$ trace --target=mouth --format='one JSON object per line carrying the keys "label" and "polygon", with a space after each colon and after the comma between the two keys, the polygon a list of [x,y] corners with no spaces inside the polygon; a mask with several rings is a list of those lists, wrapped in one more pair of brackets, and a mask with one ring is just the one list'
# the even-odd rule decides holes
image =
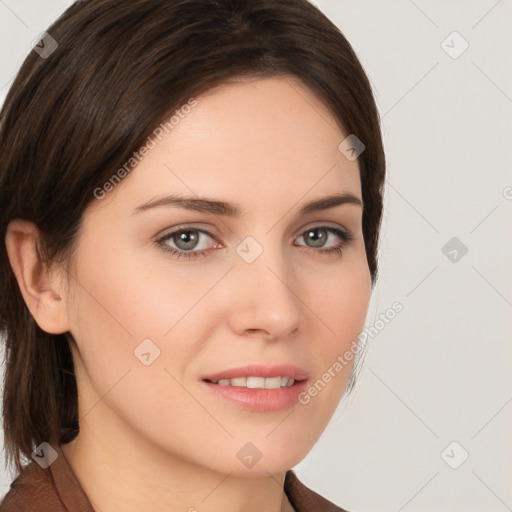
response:
{"label": "mouth", "polygon": [[268,377],[268,378],[257,376],[249,376],[247,377],[240,377],[228,379],[211,380],[205,379],[205,381],[222,386],[229,386],[242,387],[252,389],[278,389],[292,386],[296,382],[294,378],[290,378],[286,376]]}
{"label": "mouth", "polygon": [[298,395],[306,388],[309,376],[307,372],[299,367],[291,365],[281,365],[270,367],[259,365],[250,365],[245,367],[235,368],[203,377],[201,380],[208,390],[229,403],[243,409],[260,412],[266,412],[279,410],[293,406],[298,400]]}

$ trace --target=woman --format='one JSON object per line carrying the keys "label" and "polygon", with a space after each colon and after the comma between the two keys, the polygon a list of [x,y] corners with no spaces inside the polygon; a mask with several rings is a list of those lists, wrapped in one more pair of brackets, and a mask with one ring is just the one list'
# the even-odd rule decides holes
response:
{"label": "woman", "polygon": [[343,510],[301,484],[291,469],[306,456],[326,426],[342,396],[352,384],[357,362],[340,354],[355,355],[377,273],[377,250],[385,166],[378,117],[369,82],[353,50],[338,29],[307,0],[90,0],[73,4],[50,28],[22,65],[3,106],[0,133],[3,158],[0,163],[1,227],[5,241],[1,253],[1,320],[6,346],[4,425],[7,461],[19,472],[0,510],[77,511],[313,511]]}

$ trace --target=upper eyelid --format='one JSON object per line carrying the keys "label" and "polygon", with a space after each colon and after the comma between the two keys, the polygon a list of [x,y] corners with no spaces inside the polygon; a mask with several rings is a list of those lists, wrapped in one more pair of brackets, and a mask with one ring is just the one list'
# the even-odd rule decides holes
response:
{"label": "upper eyelid", "polygon": [[[162,229],[159,233],[165,233],[162,235],[157,234],[154,238],[161,238],[167,236],[168,234],[175,233],[180,231],[195,230],[204,232],[213,236],[216,229],[211,229],[208,227],[201,227],[200,225],[196,225],[192,224],[186,224],[175,226],[176,227]],[[326,221],[319,220],[317,221],[312,221],[308,223],[303,227],[298,230],[298,234],[302,234],[302,232],[312,228],[326,227],[333,228],[341,229],[347,231],[352,231],[347,227],[341,224],[333,221],[324,220]]]}
{"label": "upper eyelid", "polygon": [[207,234],[213,238],[217,237],[212,231],[208,229],[195,226],[190,226],[181,226],[169,228],[160,232],[164,234],[159,234],[154,237],[157,240],[161,240],[167,238],[172,235],[177,233],[189,231],[196,231]]}

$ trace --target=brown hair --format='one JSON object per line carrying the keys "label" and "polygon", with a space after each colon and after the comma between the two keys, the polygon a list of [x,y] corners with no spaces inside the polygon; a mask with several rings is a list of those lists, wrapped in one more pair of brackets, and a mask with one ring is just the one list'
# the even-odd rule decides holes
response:
{"label": "brown hair", "polygon": [[[377,275],[377,248],[382,211],[385,164],[379,118],[369,81],[353,49],[336,26],[307,0],[88,0],[75,2],[47,31],[58,45],[51,54],[43,56],[33,49],[24,61],[10,89],[0,115],[0,232],[4,239],[9,221],[19,217],[35,223],[41,232],[40,259],[48,265],[69,258],[86,206],[95,199],[92,191],[101,186],[131,157],[165,115],[211,88],[239,77],[296,76],[325,102],[347,134],[355,134],[367,147],[358,159],[363,201],[362,228],[373,288]],[[5,338],[5,366],[3,405],[6,462],[22,470],[22,456],[30,460],[33,449],[42,442],[69,443],[79,432],[77,390],[68,334],[54,335],[41,331],[25,305],[3,244],[0,248],[0,327]]]}

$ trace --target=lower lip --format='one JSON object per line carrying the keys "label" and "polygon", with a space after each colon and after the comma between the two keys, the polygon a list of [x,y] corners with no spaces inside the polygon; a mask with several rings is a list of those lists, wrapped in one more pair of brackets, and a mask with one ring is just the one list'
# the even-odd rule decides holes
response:
{"label": "lower lip", "polygon": [[218,396],[229,401],[243,409],[260,412],[266,412],[282,410],[292,406],[298,402],[298,395],[306,389],[307,385],[307,380],[296,382],[291,386],[282,388],[274,389],[249,388],[229,385],[224,386],[205,381],[201,381],[206,387]]}

